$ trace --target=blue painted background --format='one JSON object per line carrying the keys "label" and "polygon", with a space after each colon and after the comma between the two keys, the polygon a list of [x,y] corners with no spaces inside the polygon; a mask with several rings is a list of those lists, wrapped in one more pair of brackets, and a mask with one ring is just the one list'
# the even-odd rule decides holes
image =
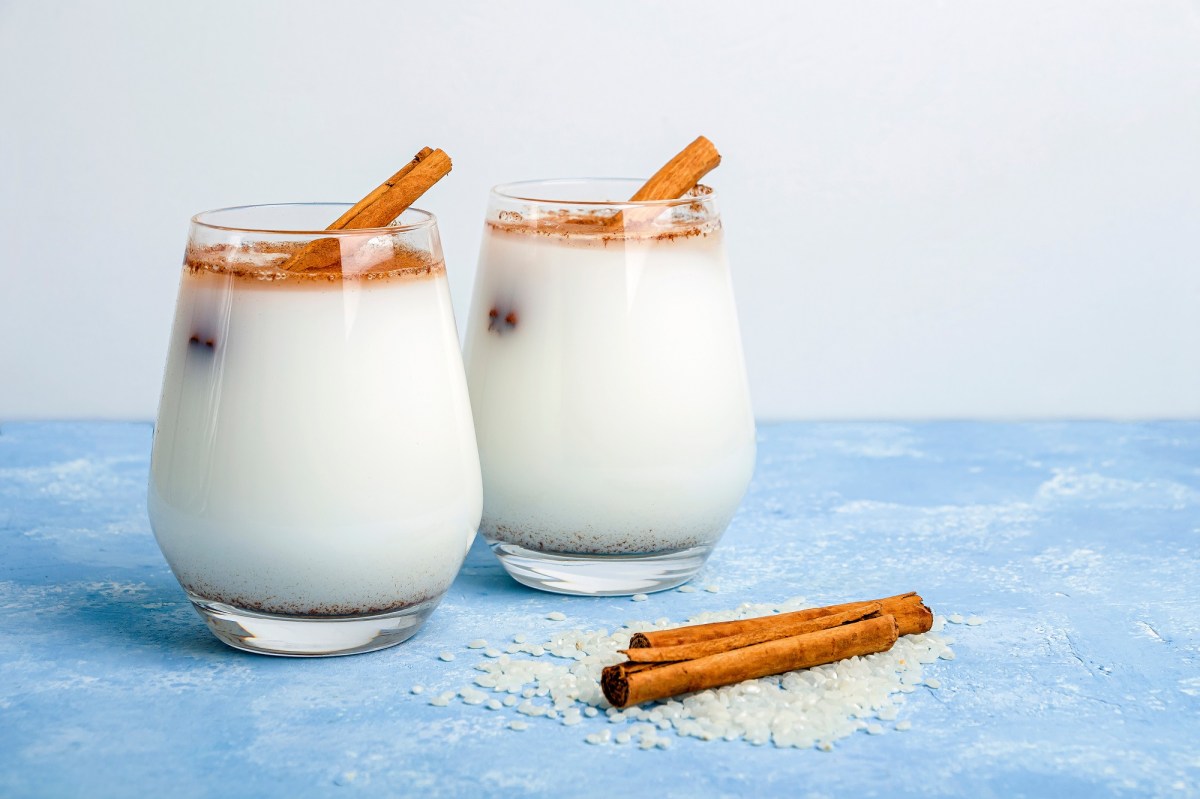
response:
{"label": "blue painted background", "polygon": [[[565,598],[524,589],[507,578],[480,544],[424,632],[398,648],[343,659],[276,659],[239,653],[216,642],[191,610],[153,543],[143,505],[151,427],[143,424],[22,424],[0,426],[0,796],[300,796],[344,795],[731,796],[1188,796],[1200,793],[1200,424],[785,424],[763,426],[757,475],[739,515],[696,584],[718,584],[719,594],[664,592],[647,600]],[[919,688],[900,714],[912,730],[844,739],[829,753],[677,738],[666,752],[586,745],[584,735],[610,726],[601,717],[570,728],[537,718],[524,733],[505,729],[516,713],[465,706],[430,707],[430,695],[469,685],[479,655],[462,647],[475,637],[502,644],[513,632],[540,635],[565,626],[591,628],[803,595],[820,603],[878,596],[918,589],[938,613],[979,614],[982,627],[950,626],[958,659],[927,667],[943,688]],[[552,609],[568,614],[566,623],[544,620]],[[451,664],[436,659],[447,648],[459,654]]]}

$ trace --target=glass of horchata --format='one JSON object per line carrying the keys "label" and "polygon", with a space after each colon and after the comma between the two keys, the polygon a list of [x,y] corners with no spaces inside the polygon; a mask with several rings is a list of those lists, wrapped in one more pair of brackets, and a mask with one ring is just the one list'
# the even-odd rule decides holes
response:
{"label": "glass of horchata", "polygon": [[641,181],[609,179],[529,181],[495,187],[490,197],[464,353],[485,485],[481,532],[512,577],[529,586],[567,594],[618,595],[665,589],[686,582],[703,564],[734,515],[754,469],[755,431],[721,222],[711,190],[700,185],[678,199],[625,202]]}
{"label": "glass of horchata", "polygon": [[[426,211],[408,210],[389,228],[322,231],[346,206],[313,204],[230,208],[198,214],[191,223],[154,440],[148,511],[159,546],[189,598],[218,639],[239,649],[282,655],[325,655],[369,651],[401,642],[416,632],[449,587],[476,532],[481,511],[480,474],[466,387],[436,222]],[[304,270],[291,268],[306,257]]]}

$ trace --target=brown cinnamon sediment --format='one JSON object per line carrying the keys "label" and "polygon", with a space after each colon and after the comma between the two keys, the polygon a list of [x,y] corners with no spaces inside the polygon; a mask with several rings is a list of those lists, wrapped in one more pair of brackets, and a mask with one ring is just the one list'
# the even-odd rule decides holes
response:
{"label": "brown cinnamon sediment", "polygon": [[230,606],[234,608],[281,616],[307,617],[356,618],[396,612],[431,602],[436,602],[448,586],[439,591],[425,591],[406,597],[395,597],[393,601],[360,604],[331,602],[316,604],[287,600],[279,596],[265,598],[225,591],[192,576],[183,583],[185,589],[192,598]]}
{"label": "brown cinnamon sediment", "polygon": [[[703,136],[699,136],[671,159],[638,189],[631,198],[629,202],[640,202],[677,199],[697,185],[703,177],[720,164],[721,156],[710,140]],[[641,215],[637,209],[627,209],[614,215],[606,222],[609,226],[618,227],[626,223],[630,215]]]}
{"label": "brown cinnamon sediment", "polygon": [[775,640],[692,660],[646,667],[650,664],[626,663],[604,668],[600,685],[608,701],[619,708],[648,701],[829,663],[888,650],[898,638],[899,628],[896,619],[889,614],[815,632]]}
{"label": "brown cinnamon sediment", "polygon": [[794,619],[777,616],[764,618],[763,622],[778,622],[763,625],[747,632],[700,641],[669,646],[652,647],[634,646],[622,651],[631,662],[658,663],[691,660],[774,640],[820,631],[859,621],[865,618],[881,615],[881,603],[866,603],[863,607],[810,619]]}
{"label": "brown cinnamon sediment", "polygon": [[[326,230],[346,230],[383,227],[389,224],[439,180],[452,170],[451,158],[441,149],[433,150],[426,146],[408,164],[361,200],[329,226]],[[312,240],[280,267],[285,272],[302,272],[337,269],[341,262],[341,242],[335,237]]]}
{"label": "brown cinnamon sediment", "polygon": [[696,625],[635,634],[631,637],[630,648],[674,646],[747,633],[760,629],[769,629],[783,623],[805,621],[848,611],[854,611],[875,603],[881,605],[880,613],[895,616],[901,635],[924,633],[931,629],[933,620],[932,613],[916,592],[903,594],[876,600],[847,603],[743,620]]}

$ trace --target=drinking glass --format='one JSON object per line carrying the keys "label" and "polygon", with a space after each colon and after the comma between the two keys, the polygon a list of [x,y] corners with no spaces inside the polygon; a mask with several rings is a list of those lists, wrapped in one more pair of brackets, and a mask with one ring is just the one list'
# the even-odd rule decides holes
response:
{"label": "drinking glass", "polygon": [[[239,649],[281,655],[328,655],[368,651],[399,643],[416,632],[453,581],[476,532],[481,511],[480,474],[469,403],[436,222],[432,214],[410,208],[389,228],[323,231],[347,206],[328,203],[230,208],[202,213],[192,218],[153,445],[148,501],[150,520],[162,553],[196,609],[219,639]],[[287,268],[300,250],[326,253],[327,264],[301,272]]]}
{"label": "drinking glass", "polygon": [[568,594],[619,595],[670,588],[688,580],[701,567],[733,517],[751,477],[755,455],[755,432],[722,227],[712,191],[700,186],[681,199],[632,203],[613,199],[631,196],[642,181],[615,179],[574,179],[513,183],[491,190],[466,343],[465,358],[484,481],[483,535],[510,575],[528,586]]}

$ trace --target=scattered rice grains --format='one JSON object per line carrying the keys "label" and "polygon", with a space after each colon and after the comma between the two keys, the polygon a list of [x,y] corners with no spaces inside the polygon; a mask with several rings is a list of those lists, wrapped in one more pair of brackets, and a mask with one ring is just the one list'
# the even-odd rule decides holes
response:
{"label": "scattered rice grains", "polygon": [[[924,676],[924,665],[954,658],[949,639],[940,635],[946,619],[937,615],[930,633],[901,637],[889,651],[771,677],[762,678],[620,710],[609,705],[599,685],[602,668],[625,660],[618,650],[627,647],[631,633],[676,626],[666,619],[629,623],[613,632],[573,630],[559,631],[543,644],[525,644],[525,636],[513,636],[518,643],[498,658],[491,649],[474,667],[479,673],[472,687],[439,696],[429,703],[441,707],[456,695],[465,703],[493,710],[514,709],[523,719],[589,729],[583,740],[592,745],[633,745],[643,749],[667,749],[671,742],[667,735],[730,741],[742,740],[754,745],[831,750],[834,742],[859,731],[878,736],[886,733],[883,722],[896,731],[912,729],[908,719],[894,723],[909,694],[922,684],[935,689],[941,682]],[[800,597],[778,605],[744,604],[731,611],[703,613],[686,621],[691,624],[739,619],[797,610],[813,606]],[[605,722],[626,727],[615,734],[595,726]],[[505,695],[503,701],[482,702],[486,692]],[[529,723],[514,719],[507,727],[524,731]]]}

